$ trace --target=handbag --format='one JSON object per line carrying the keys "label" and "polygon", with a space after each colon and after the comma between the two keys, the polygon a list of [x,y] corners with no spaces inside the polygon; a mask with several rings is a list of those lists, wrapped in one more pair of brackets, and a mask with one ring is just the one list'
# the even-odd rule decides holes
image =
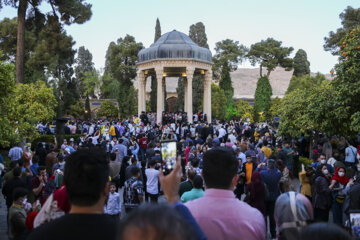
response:
{"label": "handbag", "polygon": [[343,204],[345,200],[345,195],[341,195],[339,194],[335,197],[335,201],[340,204]]}

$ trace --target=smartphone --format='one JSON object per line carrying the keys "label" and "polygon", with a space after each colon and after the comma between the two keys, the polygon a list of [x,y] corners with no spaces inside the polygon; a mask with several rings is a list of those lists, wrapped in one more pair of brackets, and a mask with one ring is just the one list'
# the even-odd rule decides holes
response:
{"label": "smartphone", "polygon": [[161,141],[161,149],[162,165],[162,169],[164,173],[170,173],[174,168],[176,163],[177,147],[177,142],[175,141]]}
{"label": "smartphone", "polygon": [[357,240],[358,239],[360,238],[360,210],[351,210],[350,213],[350,221],[351,227],[353,234]]}

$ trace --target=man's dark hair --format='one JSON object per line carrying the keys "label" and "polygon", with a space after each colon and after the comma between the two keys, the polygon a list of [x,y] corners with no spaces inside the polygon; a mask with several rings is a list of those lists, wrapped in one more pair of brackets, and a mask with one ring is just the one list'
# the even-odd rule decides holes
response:
{"label": "man's dark hair", "polygon": [[119,144],[121,144],[125,141],[122,139],[123,138],[119,139]]}
{"label": "man's dark hair", "polygon": [[16,187],[18,188],[15,188],[12,195],[13,199],[13,201],[15,201],[22,197],[26,196],[28,194],[28,190],[26,188],[20,187]]}
{"label": "man's dark hair", "polygon": [[19,167],[17,167],[13,169],[13,176],[15,177],[19,177],[21,175],[22,169]]}
{"label": "man's dark hair", "polygon": [[37,169],[37,174],[40,175],[41,171],[46,170],[46,167],[44,166],[39,166]]}
{"label": "man's dark hair", "polygon": [[131,170],[131,175],[134,177],[138,175],[139,172],[140,174],[140,169],[137,167],[132,167]]}
{"label": "man's dark hair", "polygon": [[264,146],[267,146],[268,145],[268,141],[266,140],[264,140],[263,143]]}
{"label": "man's dark hair", "polygon": [[116,154],[114,153],[110,153],[110,159],[111,161],[115,161],[116,159]]}
{"label": "man's dark hair", "polygon": [[153,239],[163,239],[186,240],[190,240],[199,239],[199,238],[191,225],[183,220],[183,219],[174,208],[167,204],[142,204],[137,208],[132,211],[124,220],[119,229],[119,233],[120,239],[127,239],[129,233],[128,229],[134,229],[138,230],[140,239],[147,239],[151,235]]}
{"label": "man's dark hair", "polygon": [[194,169],[189,169],[187,173],[188,178],[191,180],[193,180],[197,173],[196,172]]}
{"label": "man's dark hair", "polygon": [[321,152],[318,156],[319,159],[321,156],[322,156],[326,158],[326,154],[322,153]]}
{"label": "man's dark hair", "polygon": [[196,168],[199,167],[199,159],[197,158],[193,158],[191,161],[191,165]]}
{"label": "man's dark hair", "polygon": [[131,157],[131,162],[133,165],[137,163],[137,161],[136,157]]}
{"label": "man's dark hair", "polygon": [[201,176],[200,175],[196,175],[193,179],[192,181],[193,183],[194,188],[199,189],[203,187],[203,180]]}
{"label": "man's dark hair", "polygon": [[315,223],[308,226],[303,230],[301,232],[299,240],[305,240],[309,239],[320,240],[324,239],[335,240],[341,239],[342,240],[349,240],[353,239],[349,233],[345,230],[337,225],[332,223]]}
{"label": "man's dark hair", "polygon": [[106,154],[104,150],[96,149],[80,149],[69,156],[66,161],[64,179],[70,202],[75,205],[84,206],[92,206],[98,202],[105,187],[109,179],[109,166],[106,160]]}
{"label": "man's dark hair", "polygon": [[11,161],[10,164],[10,169],[14,169],[18,163],[18,161]]}
{"label": "man's dark hair", "polygon": [[149,166],[151,166],[151,167],[156,165],[156,161],[154,159],[150,159],[149,162]]}
{"label": "man's dark hair", "polygon": [[239,164],[236,158],[236,154],[233,150],[229,148],[224,148],[218,147],[208,151],[204,154],[203,163],[203,174],[205,183],[207,188],[228,189],[234,176],[235,176],[238,170],[238,166]]}

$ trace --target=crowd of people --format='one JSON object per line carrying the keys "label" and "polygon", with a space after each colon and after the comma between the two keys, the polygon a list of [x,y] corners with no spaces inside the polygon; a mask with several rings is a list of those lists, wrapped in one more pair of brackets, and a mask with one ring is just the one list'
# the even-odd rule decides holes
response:
{"label": "crowd of people", "polygon": [[[81,134],[79,138],[71,137],[58,144],[55,137],[52,143],[40,143],[33,149],[28,145],[23,148],[15,146],[9,150],[10,167],[2,178],[2,192],[6,200],[9,239],[213,239],[352,239],[350,213],[360,209],[360,176],[358,171],[360,148],[353,140],[340,137],[320,136],[309,152],[309,141],[304,135],[297,139],[283,138],[276,135],[276,123],[253,123],[242,121],[216,121],[208,123],[204,114],[194,114],[193,123],[188,123],[186,113],[164,114],[162,124],[157,124],[155,115],[142,112],[141,116],[122,120],[69,121],[64,128],[67,134]],[[164,175],[162,168],[161,143],[165,140],[177,141],[177,164],[170,174]],[[38,123],[39,133],[52,133],[50,124]],[[307,156],[314,161],[309,165],[299,160]],[[162,200],[162,194],[167,201]]]}

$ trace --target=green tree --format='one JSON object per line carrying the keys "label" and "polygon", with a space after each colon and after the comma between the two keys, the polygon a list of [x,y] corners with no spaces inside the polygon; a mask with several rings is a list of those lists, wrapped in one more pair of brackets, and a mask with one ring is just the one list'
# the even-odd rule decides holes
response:
{"label": "green tree", "polygon": [[212,104],[211,108],[213,117],[220,120],[223,120],[225,117],[226,108],[224,108],[224,103],[226,103],[226,98],[224,90],[217,85],[216,85],[213,83],[212,82],[211,88]]}
{"label": "green tree", "polygon": [[78,119],[84,116],[85,112],[85,107],[81,100],[79,98],[79,100],[69,107],[66,113],[66,115],[68,115],[72,116],[76,119]]}
{"label": "green tree", "polygon": [[305,134],[309,131],[313,129],[313,124],[311,116],[308,114],[307,107],[305,107],[309,105],[309,95],[310,95],[309,91],[303,91],[300,89],[295,89],[295,90],[285,95],[284,99],[279,111],[280,113],[280,122],[278,131],[281,136],[295,136],[299,137],[301,134]]}
{"label": "green tree", "polygon": [[90,71],[83,73],[81,82],[82,80],[83,97],[88,95],[89,96],[93,98],[96,98],[96,94],[95,93],[100,87],[100,73],[95,70],[91,71]]}
{"label": "green tree", "polygon": [[323,46],[325,50],[325,51],[329,51],[334,55],[338,55],[341,47],[342,45],[343,39],[349,32],[360,24],[360,8],[355,9],[355,8],[348,6],[339,16],[341,20],[342,27],[337,29],[336,32],[332,31],[330,31],[328,37],[324,37],[325,43]]}
{"label": "green tree", "polygon": [[137,102],[136,104],[137,95],[132,82],[136,75],[136,67],[137,55],[139,51],[143,48],[143,44],[136,42],[134,37],[126,34],[125,38],[118,38],[117,43],[111,42],[108,48],[106,56],[105,69],[105,74],[109,74],[117,80],[119,81],[119,93],[117,99],[118,99],[120,115],[123,117],[129,116],[136,113]]}
{"label": "green tree", "polygon": [[91,111],[89,97],[87,94],[85,101],[85,113],[84,115],[86,120],[92,119],[91,118]]}
{"label": "green tree", "polygon": [[277,97],[271,100],[271,102],[270,107],[266,115],[267,118],[270,119],[275,119],[273,118],[280,115],[280,110],[283,100]]}
{"label": "green tree", "polygon": [[[151,78],[151,85],[150,102],[151,110],[152,112],[156,112],[157,108],[157,80],[155,75],[152,75]],[[155,31],[154,44],[161,36],[161,28],[159,19],[157,18],[156,22]]]}
{"label": "green tree", "polygon": [[189,33],[189,37],[197,44],[201,47],[203,47],[209,49],[208,43],[207,42],[207,38],[205,30],[205,25],[201,22],[197,22],[199,23],[193,24],[190,27]]}
{"label": "green tree", "polygon": [[[82,47],[79,47],[77,56],[76,61],[75,73],[76,79],[78,83],[78,87],[80,96],[85,96],[86,94],[90,94],[90,96],[94,97],[94,92],[88,92],[87,89],[85,91],[84,86],[85,76],[87,73],[87,78],[89,77],[90,73],[94,73],[95,69],[94,68],[94,64],[92,61],[92,55],[88,49],[87,50],[84,46],[80,46]],[[93,75],[95,74],[90,74]]]}
{"label": "green tree", "polygon": [[52,89],[46,86],[44,82],[38,81],[39,82],[28,84],[18,84],[14,90],[13,97],[13,101],[9,104],[11,104],[11,109],[9,115],[10,120],[13,124],[15,130],[18,134],[17,137],[20,141],[20,139],[33,140],[39,135],[35,128],[37,122],[40,121],[47,122],[53,120],[56,114],[54,110],[57,104],[57,102]]}
{"label": "green tree", "polygon": [[310,73],[310,63],[307,59],[307,55],[305,51],[303,49],[299,49],[296,53],[294,59],[294,70],[293,74],[294,76],[299,77],[305,75],[309,75]]}
{"label": "green tree", "polygon": [[269,78],[270,74],[275,68],[279,66],[285,68],[286,71],[290,71],[293,67],[293,59],[288,57],[294,49],[291,47],[283,47],[281,41],[278,41],[272,38],[267,39],[262,41],[251,45],[250,49],[247,55],[251,64],[254,66],[259,63],[260,67],[260,78],[264,77],[263,72],[262,74],[263,67],[267,68],[266,78]]}
{"label": "green tree", "polygon": [[343,135],[352,136],[356,134],[359,126],[355,124],[359,123],[360,109],[359,101],[360,97],[360,61],[359,63],[360,55],[360,26],[358,26],[349,32],[342,40],[342,48],[340,52],[339,62],[335,68],[336,73],[336,77],[331,83],[335,90],[336,95],[332,97],[337,104],[332,111],[337,112],[338,120],[343,124],[340,130]]}
{"label": "green tree", "polygon": [[106,99],[110,98],[113,99],[117,99],[119,94],[120,82],[115,79],[114,79],[110,73],[106,73],[102,75],[101,78],[100,82],[101,82],[100,86],[101,98]]}
{"label": "green tree", "polygon": [[310,89],[320,84],[324,81],[326,80],[325,75],[318,73],[315,76],[305,75],[299,77],[293,76],[290,81],[287,91],[288,94],[296,89],[304,90],[306,89]]}
{"label": "green tree", "polygon": [[[16,137],[14,130],[13,123],[9,117],[10,111],[14,104],[10,104],[14,98],[12,98],[15,85],[15,68],[13,64],[6,63],[0,60],[0,87],[3,91],[0,91],[0,130],[1,128],[0,135],[0,146],[4,148],[10,146],[11,143],[15,142]],[[0,58],[3,56],[0,50]]]}
{"label": "green tree", "polygon": [[184,78],[182,77],[180,77],[178,81],[178,87],[176,88],[177,96],[176,102],[174,106],[175,111],[183,111],[184,109],[184,97],[185,93],[184,88]]}
{"label": "green tree", "polygon": [[[209,49],[208,43],[207,42],[207,38],[204,25],[202,22],[198,22],[198,23],[191,25],[189,31],[189,36],[195,43],[201,47],[203,47]],[[194,111],[200,111],[202,110],[203,98],[203,86],[202,77],[196,74],[193,78],[193,86],[192,84],[193,92],[193,107]]]}
{"label": "green tree", "polygon": [[249,121],[253,121],[253,111],[254,113],[253,106],[252,106],[247,102],[242,100],[238,100],[235,104],[227,108],[226,115],[226,119],[230,120],[231,119],[240,119],[240,118],[244,119],[248,117],[251,120]]}
{"label": "green tree", "polygon": [[68,25],[75,23],[81,24],[90,19],[91,15],[91,5],[81,0],[53,1],[48,1],[52,9],[52,12],[50,12],[45,15],[40,12],[39,8],[43,1],[13,0],[9,1],[7,0],[0,0],[0,8],[2,8],[3,4],[11,6],[18,9],[17,18],[17,29],[16,62],[16,82],[19,83],[24,82],[24,66],[25,44],[25,33],[26,15],[29,5],[37,20],[46,17],[50,18],[54,18],[58,21],[61,21]]}
{"label": "green tree", "polygon": [[105,100],[101,105],[99,110],[97,114],[97,116],[103,116],[109,118],[113,117],[113,118],[118,116],[119,109],[118,111],[118,109],[111,100]]}
{"label": "green tree", "polygon": [[239,44],[239,42],[227,39],[216,43],[215,49],[216,53],[213,58],[214,65],[213,66],[213,71],[215,78],[219,80],[220,86],[225,92],[227,99],[224,104],[227,106],[233,104],[232,98],[234,93],[234,88],[233,90],[230,74],[230,72],[236,70],[239,64],[244,60],[246,55],[247,49],[244,45]]}
{"label": "green tree", "polygon": [[156,22],[155,31],[154,44],[161,36],[161,27],[159,19],[157,18]]}
{"label": "green tree", "polygon": [[257,119],[257,115],[261,112],[267,112],[269,109],[271,105],[272,88],[270,84],[269,79],[265,77],[261,77],[257,82],[257,85],[255,93],[255,102],[254,107],[255,115],[255,119]]}

